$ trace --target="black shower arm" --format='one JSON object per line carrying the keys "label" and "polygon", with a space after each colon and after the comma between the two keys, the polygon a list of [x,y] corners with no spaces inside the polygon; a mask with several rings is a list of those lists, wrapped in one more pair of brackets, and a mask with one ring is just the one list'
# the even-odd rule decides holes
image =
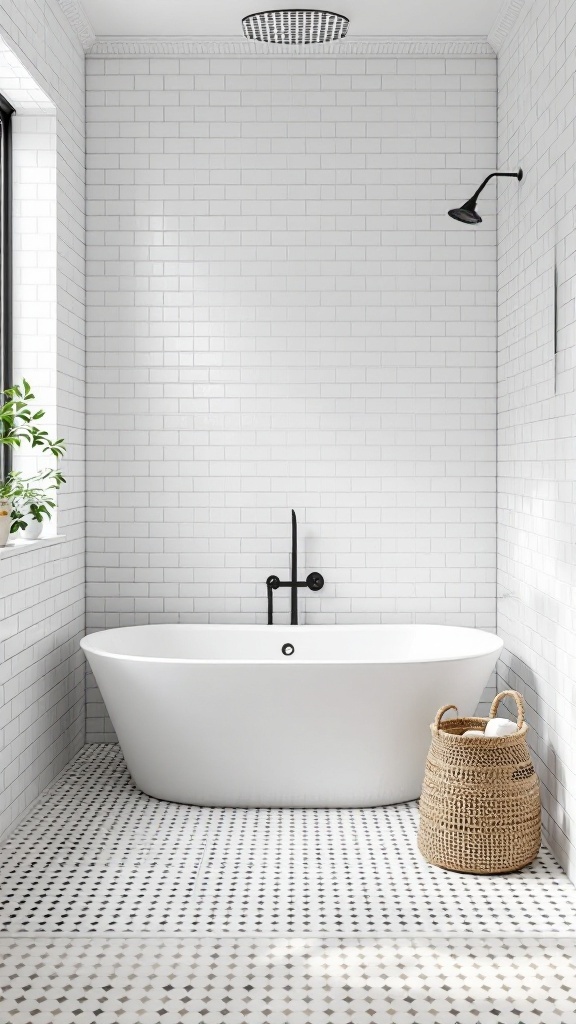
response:
{"label": "black shower arm", "polygon": [[474,206],[479,196],[487,184],[493,177],[500,176],[514,177],[521,181],[522,171],[518,172],[493,172],[489,175],[486,178],[471,198],[467,201],[466,206]]}

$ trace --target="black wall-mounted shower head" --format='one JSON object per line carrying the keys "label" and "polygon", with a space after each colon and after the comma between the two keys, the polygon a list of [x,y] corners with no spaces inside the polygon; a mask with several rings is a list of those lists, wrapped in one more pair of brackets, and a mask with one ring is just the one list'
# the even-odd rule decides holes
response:
{"label": "black wall-mounted shower head", "polygon": [[456,220],[466,224],[477,224],[482,222],[482,219],[475,209],[467,203],[460,208],[453,209],[449,211],[449,216]]}
{"label": "black wall-mounted shower head", "polygon": [[523,172],[521,168],[518,172],[494,172],[488,176],[470,199],[461,207],[448,211],[450,217],[467,225],[481,223],[482,219],[476,211],[476,203],[480,194],[490,179],[497,176],[512,177],[516,178],[520,182],[523,177]]}

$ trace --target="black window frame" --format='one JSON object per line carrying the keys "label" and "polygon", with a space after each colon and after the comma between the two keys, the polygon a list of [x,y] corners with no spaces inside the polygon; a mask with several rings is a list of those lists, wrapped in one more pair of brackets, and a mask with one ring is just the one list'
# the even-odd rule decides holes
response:
{"label": "black window frame", "polygon": [[[12,385],[13,363],[13,320],[12,297],[13,286],[12,265],[12,176],[13,172],[12,157],[12,116],[15,111],[11,104],[0,93],[0,398],[5,389]],[[12,466],[11,449],[9,445],[0,445],[0,480],[5,479]]]}

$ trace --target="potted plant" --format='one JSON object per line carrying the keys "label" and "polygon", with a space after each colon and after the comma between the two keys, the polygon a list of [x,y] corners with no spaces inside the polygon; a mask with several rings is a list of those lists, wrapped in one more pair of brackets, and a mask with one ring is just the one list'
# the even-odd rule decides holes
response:
{"label": "potted plant", "polygon": [[[29,523],[39,523],[41,531],[43,519],[50,518],[56,502],[50,492],[56,491],[65,480],[58,470],[49,469],[39,471],[27,479],[19,471],[10,471],[0,482],[0,546],[4,546],[10,534],[22,530],[26,531]],[[0,443],[15,448],[20,448],[23,442],[57,458],[65,451],[64,439],[51,440],[47,432],[38,426],[38,422],[46,413],[41,409],[34,411],[31,405],[35,397],[28,382],[24,379],[21,385],[16,385],[4,391],[5,402],[0,408]]]}
{"label": "potted plant", "polygon": [[54,469],[47,469],[27,478],[20,472],[13,471],[8,474],[7,482],[10,492],[10,499],[12,503],[10,532],[14,534],[22,529],[25,539],[30,540],[36,539],[40,536],[44,520],[51,518],[56,502],[49,492],[57,491],[65,480],[61,473]]}
{"label": "potted plant", "polygon": [[0,548],[6,545],[11,529],[11,518],[12,506],[10,494],[10,487],[9,482],[0,481]]}

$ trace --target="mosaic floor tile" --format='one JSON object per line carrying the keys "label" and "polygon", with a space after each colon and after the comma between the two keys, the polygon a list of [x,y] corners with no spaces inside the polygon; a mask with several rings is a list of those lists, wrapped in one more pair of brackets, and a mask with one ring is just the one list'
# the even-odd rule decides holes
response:
{"label": "mosaic floor tile", "polygon": [[445,934],[460,935],[576,935],[576,891],[546,849],[533,865],[516,874],[489,878],[446,872],[426,865],[416,847],[417,811],[415,804],[360,810],[225,809],[189,807],[148,798],[133,786],[118,747],[94,744],[85,748],[0,849],[0,932],[56,934],[297,935]]}
{"label": "mosaic floor tile", "polygon": [[184,1021],[206,1024],[443,1024],[576,1024],[576,942],[568,940],[419,939],[323,939],[289,938],[115,939],[101,937],[39,940],[2,937],[0,941],[0,983],[2,1024],[180,1024]]}

